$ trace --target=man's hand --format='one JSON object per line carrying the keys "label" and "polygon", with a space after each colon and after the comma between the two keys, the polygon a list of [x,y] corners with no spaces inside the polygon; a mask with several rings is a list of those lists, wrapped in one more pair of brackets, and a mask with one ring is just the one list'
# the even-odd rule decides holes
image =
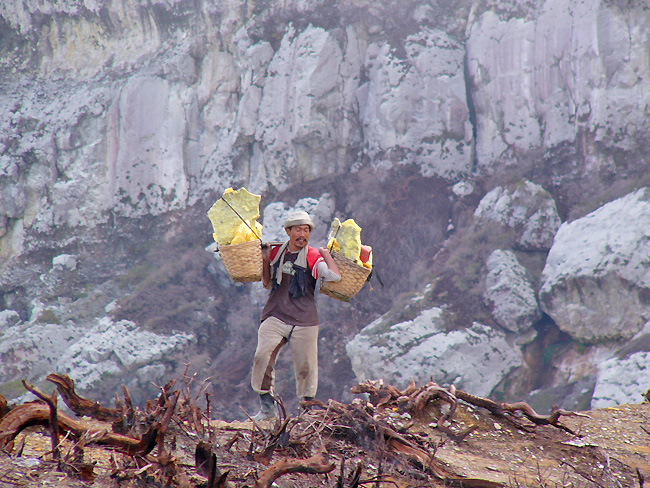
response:
{"label": "man's hand", "polygon": [[262,246],[262,258],[264,263],[270,263],[271,253],[271,246],[267,243],[263,243]]}
{"label": "man's hand", "polygon": [[265,289],[269,287],[270,281],[270,273],[271,251],[271,245],[267,243],[262,243],[262,283]]}
{"label": "man's hand", "polygon": [[319,251],[323,257],[329,256],[330,254],[329,250],[325,247],[321,247],[320,246]]}

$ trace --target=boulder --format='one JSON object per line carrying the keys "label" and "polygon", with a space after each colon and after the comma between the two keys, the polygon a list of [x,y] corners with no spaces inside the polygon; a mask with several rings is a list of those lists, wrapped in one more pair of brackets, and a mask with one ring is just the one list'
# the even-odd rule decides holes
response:
{"label": "boulder", "polygon": [[551,195],[540,185],[524,180],[515,186],[512,190],[498,186],[487,193],[480,202],[475,211],[474,216],[477,225],[501,224],[515,233],[515,243],[518,248],[528,251],[544,251],[550,249],[555,234],[560,226],[561,222],[555,203]]}
{"label": "boulder", "polygon": [[643,394],[647,392],[650,388],[650,352],[638,352],[624,358],[612,357],[598,364],[598,374],[591,404],[592,409],[609,407],[629,403],[641,403],[644,399]]}
{"label": "boulder", "polygon": [[419,385],[432,379],[439,384],[451,384],[470,393],[481,396],[488,396],[495,386],[513,369],[521,365],[523,361],[520,350],[506,341],[503,333],[479,323],[475,323],[465,330],[444,331],[444,310],[438,307],[423,311],[412,320],[394,324],[387,324],[384,318],[379,318],[361,330],[345,347],[358,381],[381,378],[399,388],[404,388],[412,377]]}
{"label": "boulder", "polygon": [[579,341],[594,342],[632,338],[650,318],[650,189],[644,188],[608,203],[584,217],[562,225],[556,236],[542,273],[542,284],[539,295],[541,309],[548,314],[560,328]]}
{"label": "boulder", "polygon": [[541,313],[534,290],[527,275],[526,269],[521,265],[512,251],[506,250],[495,250],[487,260],[488,273],[486,279],[486,289],[484,293],[484,300],[496,322],[507,330],[518,333],[524,332],[531,328],[533,324],[541,318]]}
{"label": "boulder", "polygon": [[[179,333],[168,336],[159,335],[139,328],[129,321],[112,322],[109,318],[102,318],[95,324],[87,324],[87,328],[78,326],[69,321],[61,322],[53,309],[37,307],[39,318],[0,330],[0,383],[8,383],[23,379],[39,383],[48,373],[55,372],[67,374],[74,380],[80,391],[101,386],[112,379],[117,388],[122,382],[131,388],[150,391],[153,372],[161,373],[154,379],[161,384],[169,379],[164,376],[173,354],[180,351],[195,340],[192,335]],[[137,381],[139,377],[147,380]]]}
{"label": "boulder", "polygon": [[650,320],[637,335],[618,347],[601,347],[601,356],[599,361],[593,362],[597,372],[591,403],[591,408],[603,408],[626,403],[638,403],[643,399],[643,395],[650,390],[650,345]]}
{"label": "boulder", "polygon": [[[149,378],[154,371],[160,372],[155,381],[167,380],[163,375],[166,371],[165,364],[173,353],[178,352],[195,340],[193,336],[181,333],[165,336],[141,329],[132,322],[124,320],[115,323],[108,318],[102,318],[99,322],[63,351],[55,365],[56,372],[66,374],[75,380],[77,387],[82,391],[97,386],[111,377],[130,385],[146,389],[149,383],[133,383],[134,375]],[[146,373],[138,374],[141,368],[145,368]]]}
{"label": "boulder", "polygon": [[20,322],[20,316],[17,311],[11,310],[4,310],[0,312],[0,332],[5,328],[14,326]]}
{"label": "boulder", "polygon": [[63,254],[56,256],[52,259],[53,269],[62,270],[67,270],[72,271],[77,268],[78,257],[76,255]]}

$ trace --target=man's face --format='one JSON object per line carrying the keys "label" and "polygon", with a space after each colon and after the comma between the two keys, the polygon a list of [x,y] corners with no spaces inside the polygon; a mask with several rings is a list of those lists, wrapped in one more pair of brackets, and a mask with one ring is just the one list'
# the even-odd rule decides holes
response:
{"label": "man's face", "polygon": [[309,225],[296,225],[286,229],[290,241],[289,248],[293,251],[298,250],[303,248],[307,246],[309,241],[310,231],[311,230]]}

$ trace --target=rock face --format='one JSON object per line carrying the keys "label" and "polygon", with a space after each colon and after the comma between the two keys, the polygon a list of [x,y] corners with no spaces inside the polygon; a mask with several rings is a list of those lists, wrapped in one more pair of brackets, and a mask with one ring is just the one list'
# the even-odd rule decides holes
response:
{"label": "rock face", "polygon": [[440,384],[453,384],[464,390],[487,396],[506,374],[522,363],[521,351],[506,342],[503,334],[481,324],[476,323],[464,331],[445,332],[442,326],[444,321],[442,308],[425,310],[413,320],[390,325],[381,318],[362,329],[356,337],[347,344],[347,352],[350,357],[353,369],[359,381],[381,378],[386,382],[401,387],[406,386],[412,377],[418,385],[432,379]]}
{"label": "rock face", "polygon": [[[3,179],[0,207],[4,237],[0,242],[5,257],[20,255],[30,231],[48,232],[55,226],[93,226],[107,221],[110,215],[137,217],[182,209],[239,182],[256,192],[287,189],[297,181],[346,172],[366,160],[385,170],[397,163],[417,166],[421,175],[452,177],[465,173],[471,165],[471,136],[463,71],[463,46],[443,31],[426,29],[403,39],[405,58],[397,58],[386,38],[368,43],[360,25],[327,29],[309,24],[300,30],[288,23],[277,46],[257,37],[257,30],[273,20],[263,16],[220,32],[230,36],[226,46],[197,35],[186,39],[155,32],[167,28],[182,30],[193,14],[189,2],[177,1],[169,5],[177,23],[168,27],[162,18],[151,19],[155,28],[134,58],[137,40],[115,46],[117,39],[103,38],[97,52],[117,48],[122,68],[109,67],[111,60],[93,56],[83,69],[70,59],[86,54],[87,46],[53,44],[42,55],[41,64],[46,84],[24,86],[19,80],[5,85],[0,102],[1,112],[13,115],[2,120],[3,144],[0,175]],[[34,19],[42,13],[45,24],[59,22],[69,31],[87,30],[92,38],[107,28],[104,17],[98,15],[98,9],[13,10],[5,7],[0,13],[19,37],[36,28]],[[135,36],[138,27],[129,24],[139,6],[128,1],[114,20]],[[72,72],[79,75],[74,86],[59,80],[59,75]],[[221,20],[237,24],[234,8]],[[209,19],[199,16],[199,27],[208,30]]]}
{"label": "rock face", "polygon": [[598,147],[607,146],[628,151],[638,151],[647,140],[648,120],[632,127],[627,123],[639,108],[648,104],[647,82],[650,66],[647,60],[648,24],[650,12],[638,3],[625,8],[597,0],[589,0],[578,4],[561,0],[548,0],[543,2],[517,4],[515,15],[487,11],[471,25],[467,44],[469,73],[475,88],[473,95],[477,124],[477,158],[480,165],[495,170],[498,163],[514,164],[522,162],[534,149],[557,147],[578,140],[583,140],[583,155],[589,162],[584,171],[614,171],[613,167],[626,164],[599,151]]}
{"label": "rock face", "polygon": [[509,331],[520,333],[525,331],[541,318],[541,312],[538,305],[535,291],[532,287],[525,268],[521,265],[512,251],[495,250],[490,256],[487,262],[488,270],[486,280],[486,287],[484,298],[496,322]]}
{"label": "rock face", "polygon": [[361,122],[367,147],[365,154],[378,167],[396,164],[416,164],[424,177],[438,175],[450,178],[461,176],[470,170],[472,150],[471,129],[467,104],[463,61],[464,51],[461,44],[443,31],[424,29],[406,38],[404,44],[405,57],[401,60],[395,56],[389,43],[374,43],[368,46],[362,69],[366,70],[369,81],[359,86],[357,96]]}
{"label": "rock face", "polygon": [[147,390],[150,382],[158,382],[165,378],[168,371],[166,365],[181,348],[187,347],[196,339],[192,336],[180,333],[165,337],[140,329],[133,322],[123,321],[114,323],[106,319],[84,332],[83,337],[63,351],[55,367],[56,371],[78,379],[76,384],[80,389],[88,391],[99,386],[110,377],[117,379],[128,375],[132,378],[126,385],[132,389]]}
{"label": "rock face", "polygon": [[640,331],[650,317],[650,301],[649,297],[650,279],[650,189],[644,188],[607,204],[582,218],[562,225],[557,234],[542,274],[543,281],[540,292],[541,307],[558,325],[561,329],[579,341],[594,342],[630,338]]}

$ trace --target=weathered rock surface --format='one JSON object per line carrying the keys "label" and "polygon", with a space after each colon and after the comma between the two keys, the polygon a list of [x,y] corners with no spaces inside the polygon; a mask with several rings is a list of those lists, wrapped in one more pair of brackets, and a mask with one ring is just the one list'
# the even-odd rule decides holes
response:
{"label": "weathered rock surface", "polygon": [[550,249],[554,237],[561,223],[554,200],[550,194],[542,187],[529,181],[521,181],[512,191],[502,187],[495,187],[483,197],[475,211],[474,215],[477,225],[501,224],[514,233],[517,247],[523,250],[534,251]]}
{"label": "weathered rock surface", "polygon": [[[72,45],[60,45],[53,38],[39,61],[45,83],[32,84],[19,78],[5,83],[0,108],[11,116],[3,119],[0,207],[3,256],[19,256],[25,239],[36,230],[44,234],[57,226],[93,226],[107,221],[112,215],[133,217],[156,215],[185,208],[228,186],[243,184],[256,193],[287,189],[297,181],[347,173],[354,164],[369,159],[375,167],[387,169],[397,164],[417,166],[421,175],[452,177],[466,173],[471,164],[471,137],[463,71],[463,46],[443,31],[426,29],[403,39],[405,58],[398,58],[386,40],[368,43],[361,25],[331,28],[287,25],[277,46],[256,37],[264,17],[252,19],[233,32],[231,24],[221,32],[233,36],[226,46],[197,35],[180,34],[194,7],[181,0],[167,6],[177,16],[177,24],[167,25],[168,19],[153,17],[144,36],[129,14],[140,7],[128,1],[115,16],[127,34],[116,39],[107,34],[83,68],[71,59],[90,54],[77,37]],[[0,11],[7,23],[24,35],[37,28],[34,19],[44,16],[41,22],[60,22],[63,29],[96,38],[106,27],[99,2],[96,8],[83,7],[43,9],[36,5]],[[72,85],[58,79],[59,74],[75,72],[76,82]],[[223,22],[238,24],[233,10],[224,12]],[[203,10],[197,27],[209,30]],[[103,58],[114,48],[115,60]],[[119,68],[109,63],[124,62]],[[174,34],[162,34],[168,27]]]}
{"label": "weathered rock surface", "polygon": [[70,321],[61,323],[53,310],[36,307],[38,317],[29,322],[15,324],[0,331],[0,384],[21,378],[41,382],[48,373],[55,372],[67,374],[74,379],[80,391],[100,390],[106,386],[116,387],[123,382],[131,389],[135,397],[143,397],[143,392],[151,393],[152,383],[161,384],[165,382],[177,353],[196,340],[192,335],[180,333],[164,336],[140,329],[133,322],[123,321],[114,323],[107,317],[94,324],[75,324]]}
{"label": "weathered rock surface", "polygon": [[0,312],[0,329],[1,329],[15,325],[20,322],[20,317],[19,313],[13,310],[4,310]]}
{"label": "weathered rock surface", "polygon": [[540,291],[541,307],[557,324],[561,329],[579,341],[594,342],[632,338],[650,318],[650,190],[645,188],[608,203],[582,218],[563,224],[557,234],[542,274],[543,281]]}
{"label": "weathered rock surface", "polygon": [[526,269],[521,265],[512,251],[502,250],[495,250],[488,259],[487,266],[486,289],[484,295],[484,299],[496,322],[507,330],[518,333],[524,332],[531,328],[533,324],[541,318],[541,314],[535,292],[527,275]]}
{"label": "weathered rock surface", "polygon": [[196,339],[191,335],[180,333],[164,336],[140,329],[134,323],[127,321],[112,322],[109,318],[105,318],[95,325],[84,331],[84,335],[61,352],[54,371],[78,378],[76,385],[82,390],[87,391],[100,385],[111,377],[118,380],[126,376],[132,377],[126,385],[133,389],[146,390],[152,381],[157,383],[164,379],[169,371],[165,365],[172,362],[175,353],[190,345]]}
{"label": "weathered rock surface", "polygon": [[438,30],[425,29],[406,38],[404,48],[406,56],[402,59],[397,58],[388,42],[368,46],[363,67],[370,81],[358,87],[359,114],[366,144],[365,155],[377,167],[389,167],[395,164],[416,164],[424,177],[437,175],[449,178],[460,177],[468,172],[472,163],[472,137],[466,98],[466,92],[463,62],[464,50],[461,44],[446,33]]}
{"label": "weathered rock surface", "polygon": [[[476,113],[477,135],[476,147],[479,166],[497,171],[499,164],[516,165],[529,161],[538,148],[551,148],[581,140],[583,156],[587,164],[576,171],[583,173],[596,171],[611,172],[627,167],[627,162],[597,149],[605,146],[626,151],[639,151],[647,141],[649,125],[647,118],[631,125],[639,108],[648,105],[650,64],[647,57],[650,12],[644,4],[629,4],[622,8],[615,4],[594,0],[577,3],[560,0],[549,0],[537,3],[522,3],[506,11],[486,11],[471,24],[467,44],[468,71],[473,84],[472,97]],[[567,181],[573,176],[557,172],[557,177]],[[546,168],[551,174],[557,171],[550,165]]]}
{"label": "weathered rock surface", "polygon": [[643,401],[643,396],[650,388],[650,352],[637,352],[623,359],[615,357],[607,359],[598,365],[598,375],[591,404],[593,408],[603,408],[628,403],[639,403]]}
{"label": "weathered rock surface", "polygon": [[358,381],[382,378],[388,383],[396,385],[407,385],[411,377],[419,384],[428,381],[430,377],[439,384],[455,384],[458,388],[474,392],[478,395],[488,396],[494,387],[513,369],[521,365],[522,355],[518,348],[506,342],[504,334],[484,325],[477,323],[462,331],[444,331],[444,311],[438,307],[424,311],[412,320],[391,325],[386,323],[384,318],[380,318],[364,328],[345,346]]}
{"label": "weathered rock surface", "polygon": [[[83,333],[82,328],[74,324],[48,323],[31,323],[27,322],[15,325],[2,331],[0,346],[0,355],[2,359],[0,367],[0,382],[4,383],[10,381],[25,379],[32,381],[43,377],[53,370],[62,353]],[[52,321],[56,320],[54,316],[49,316]],[[43,319],[49,318],[46,314]]]}
{"label": "weathered rock surface", "polygon": [[650,322],[647,322],[639,333],[631,339],[626,341],[617,349],[613,351],[608,348],[598,347],[602,352],[599,361],[595,362],[597,372],[591,404],[594,408],[607,407],[623,403],[639,403],[650,388],[650,377],[648,373],[650,366],[650,354],[648,353],[650,341]]}

